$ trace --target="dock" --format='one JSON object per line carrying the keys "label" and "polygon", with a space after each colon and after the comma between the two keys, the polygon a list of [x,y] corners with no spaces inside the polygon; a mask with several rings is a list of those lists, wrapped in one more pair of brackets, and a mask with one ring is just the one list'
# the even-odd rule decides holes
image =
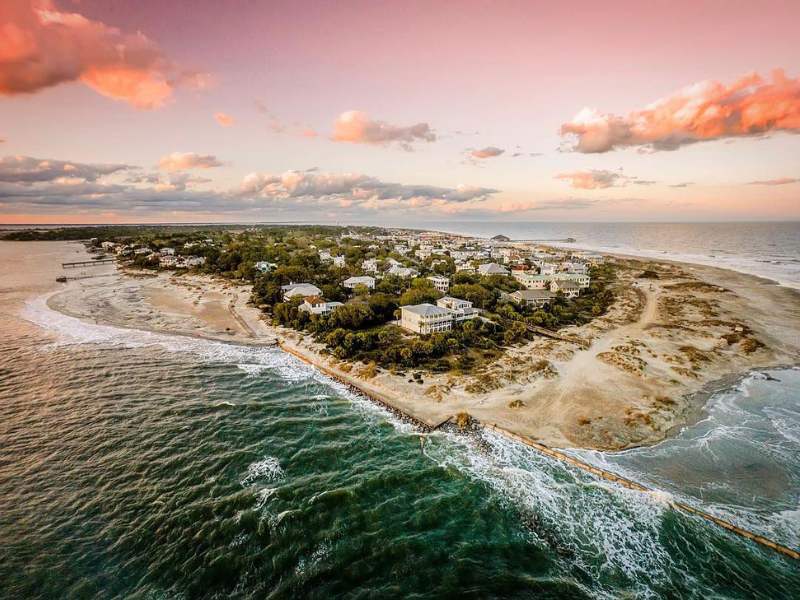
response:
{"label": "dock", "polygon": [[116,263],[116,259],[112,258],[108,258],[106,259],[101,259],[85,261],[78,261],[62,263],[62,268],[66,269],[75,268],[88,267],[105,264]]}

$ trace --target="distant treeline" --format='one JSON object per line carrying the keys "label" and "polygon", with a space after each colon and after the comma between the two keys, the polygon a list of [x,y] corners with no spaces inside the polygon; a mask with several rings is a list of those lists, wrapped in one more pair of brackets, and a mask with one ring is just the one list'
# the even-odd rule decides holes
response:
{"label": "distant treeline", "polygon": [[[310,225],[260,224],[255,225],[235,224],[219,224],[215,225],[203,224],[201,225],[124,225],[102,226],[85,226],[39,229],[34,228],[22,230],[0,232],[0,238],[13,241],[64,241],[87,240],[95,237],[100,241],[120,241],[130,238],[137,238],[145,236],[161,236],[202,232],[241,231],[247,229],[288,229],[305,231],[309,233],[328,234],[342,232],[346,228],[337,226]],[[360,227],[352,229],[369,230],[380,228],[371,228]]]}

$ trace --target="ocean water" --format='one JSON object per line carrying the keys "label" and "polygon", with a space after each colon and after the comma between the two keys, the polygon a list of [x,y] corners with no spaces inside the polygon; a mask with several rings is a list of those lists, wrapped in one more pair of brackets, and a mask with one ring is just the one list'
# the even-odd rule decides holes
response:
{"label": "ocean water", "polygon": [[451,222],[432,223],[425,226],[437,230],[486,237],[503,234],[515,240],[562,240],[574,237],[575,243],[554,243],[562,247],[586,249],[627,254],[653,258],[663,258],[726,268],[771,279],[791,287],[800,288],[800,222],[664,223],[559,223],[537,222]]}
{"label": "ocean water", "polygon": [[492,434],[483,443],[445,431],[426,436],[281,351],[120,329],[81,321],[50,310],[36,286],[7,285],[30,271],[0,261],[0,538],[0,598],[796,598],[800,583],[800,564],[670,507],[672,497],[688,501],[792,547],[800,547],[800,370],[786,369],[752,374],[710,400],[707,418],[660,445],[614,454],[571,450],[585,459],[611,468],[662,491],[645,494],[623,489]]}

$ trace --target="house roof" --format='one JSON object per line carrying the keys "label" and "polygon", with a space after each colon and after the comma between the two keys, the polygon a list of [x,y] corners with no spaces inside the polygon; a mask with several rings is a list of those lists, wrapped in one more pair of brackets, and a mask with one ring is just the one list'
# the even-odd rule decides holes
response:
{"label": "house roof", "polygon": [[442,315],[448,315],[450,314],[448,310],[428,303],[423,303],[424,304],[402,306],[401,309],[421,316]]}
{"label": "house roof", "polygon": [[511,296],[524,300],[551,299],[555,297],[555,294],[547,290],[529,290],[518,290],[512,293]]}
{"label": "house roof", "polygon": [[478,266],[479,272],[486,274],[507,274],[508,272],[505,268],[495,263],[489,263],[483,264]]}

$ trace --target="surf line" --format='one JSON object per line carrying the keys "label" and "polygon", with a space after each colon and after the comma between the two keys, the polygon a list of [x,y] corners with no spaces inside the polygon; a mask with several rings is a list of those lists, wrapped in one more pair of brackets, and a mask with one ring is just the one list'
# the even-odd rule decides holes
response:
{"label": "surf line", "polygon": [[[298,350],[290,347],[279,341],[277,345],[282,350],[317,369],[327,376],[375,402],[403,421],[414,425],[426,432],[437,430],[446,423],[454,421],[454,415],[438,423],[428,423],[395,406],[390,399],[385,398],[356,380],[352,377],[320,364],[316,362]],[[495,424],[483,423],[476,419],[484,430],[491,431],[536,450],[540,453],[554,459],[590,473],[598,477],[632,490],[647,493],[657,492],[639,483],[606,470],[594,466],[561,451],[509,430]],[[676,509],[701,518],[744,538],[752,541],[790,558],[800,561],[800,552],[730,523],[707,512],[679,501],[673,501],[669,504]]]}

